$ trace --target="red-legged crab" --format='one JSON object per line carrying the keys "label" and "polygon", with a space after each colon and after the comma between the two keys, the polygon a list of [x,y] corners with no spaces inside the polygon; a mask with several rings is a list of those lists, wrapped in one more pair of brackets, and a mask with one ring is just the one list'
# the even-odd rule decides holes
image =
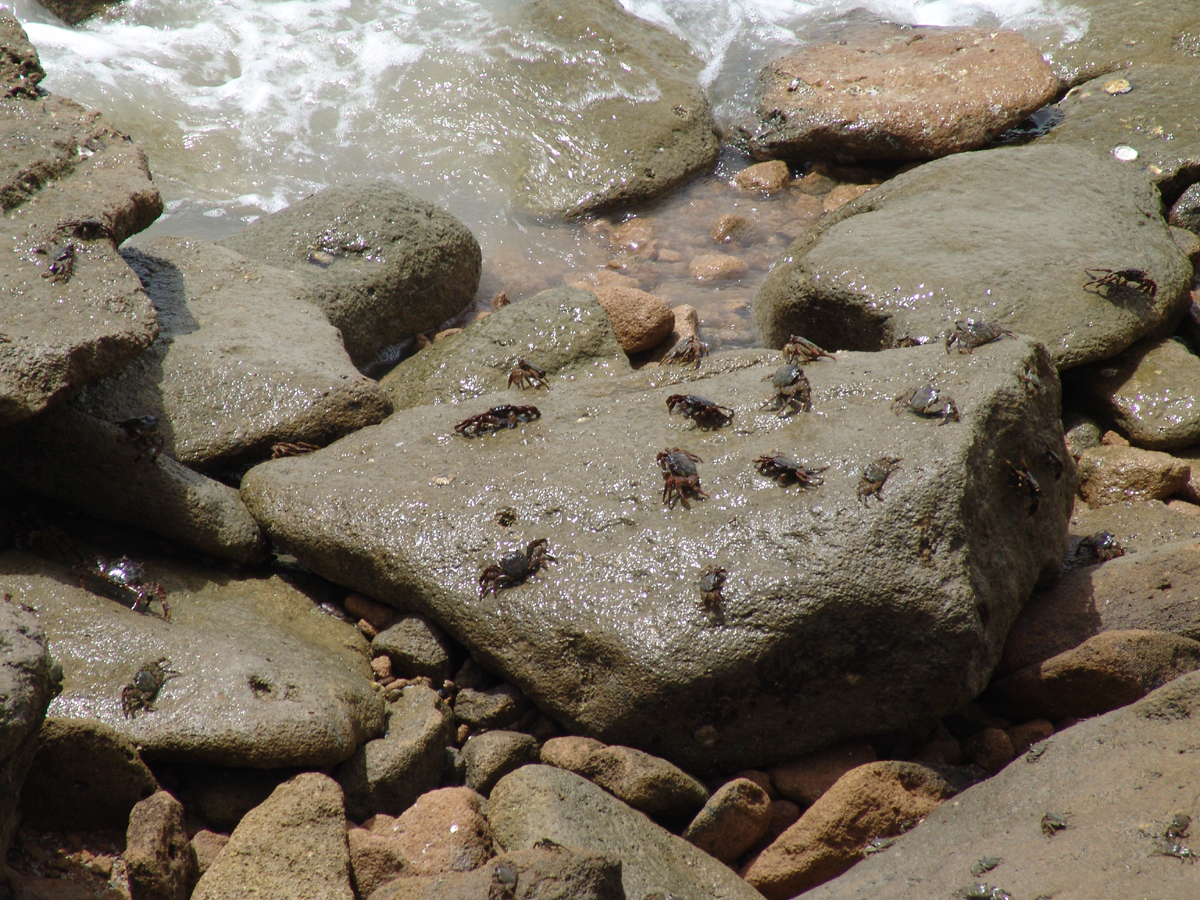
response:
{"label": "red-legged crab", "polygon": [[688,451],[676,447],[665,449],[657,455],[656,460],[660,467],[664,478],[663,501],[670,509],[676,496],[686,509],[690,509],[688,494],[697,499],[704,499],[709,496],[701,489],[699,477],[695,464],[704,460]]}
{"label": "red-legged crab", "polygon": [[902,458],[881,457],[865,467],[857,489],[857,497],[864,505],[868,505],[868,499],[873,496],[883,503],[882,489],[891,472],[898,468]]}
{"label": "red-legged crab", "polygon": [[698,367],[700,358],[708,355],[709,351],[708,345],[700,341],[694,334],[681,340],[673,346],[662,359],[662,364],[680,363],[695,363]]}
{"label": "red-legged crab", "polygon": [[135,466],[149,452],[148,463],[153,464],[163,449],[164,443],[164,438],[158,431],[159,418],[151,413],[118,422],[117,426],[124,432],[126,439],[138,449],[138,453],[134,461]]}
{"label": "red-legged crab", "polygon": [[1031,517],[1036,514],[1040,507],[1042,492],[1039,484],[1035,477],[1029,469],[1023,458],[1019,467],[1009,460],[1005,461],[1015,480],[1016,491],[1025,501],[1028,507],[1028,513]]}
{"label": "red-legged crab", "polygon": [[167,679],[182,674],[171,668],[168,658],[162,657],[154,661],[145,663],[134,676],[132,682],[124,686],[121,697],[123,714],[128,718],[133,718],[139,710],[154,710],[154,702]]}
{"label": "red-legged crab", "polygon": [[129,604],[131,609],[138,612],[146,610],[153,599],[157,599],[161,607],[163,620],[171,621],[171,611],[164,589],[159,583],[145,580],[145,566],[125,556],[112,561],[99,556],[93,556],[74,565],[71,570],[80,576],[80,587],[101,595]]}
{"label": "red-legged crab", "polygon": [[771,452],[756,459],[754,464],[760,474],[771,478],[785,487],[791,484],[797,484],[803,487],[820,485],[824,481],[817,476],[829,467],[810,468],[793,458],[776,451]]}
{"label": "red-legged crab", "polygon": [[985,322],[978,322],[972,319],[956,321],[953,330],[948,332],[945,337],[945,347],[947,353],[956,348],[958,352],[970,354],[975,348],[995,341],[1004,336],[1016,337],[1013,331]]}
{"label": "red-legged crab", "polygon": [[508,388],[515,386],[522,390],[527,387],[549,387],[545,370],[522,358],[517,358],[513,368],[508,377],[507,384]]}
{"label": "red-legged crab", "polygon": [[692,420],[701,428],[709,429],[724,427],[731,423],[734,413],[733,409],[721,406],[705,398],[695,395],[676,395],[667,396],[666,403],[670,414],[678,410],[683,416]]}
{"label": "red-legged crab", "polygon": [[541,412],[534,406],[515,406],[504,404],[493,407],[487,411],[464,420],[455,426],[455,431],[465,437],[472,437],[509,428],[514,428],[519,424],[529,423],[541,417]]}
{"label": "red-legged crab", "polygon": [[766,376],[762,380],[770,380],[777,393],[765,401],[762,407],[777,410],[781,418],[794,412],[811,410],[811,385],[802,368],[792,363],[788,363],[779,367],[773,375]]}
{"label": "red-legged crab", "polygon": [[700,591],[702,608],[706,615],[714,621],[720,619],[720,606],[723,599],[722,590],[728,574],[725,568],[709,564],[701,573],[698,586]]}
{"label": "red-legged crab", "polygon": [[926,418],[941,418],[940,426],[949,421],[959,421],[959,414],[956,404],[948,394],[930,385],[924,385],[894,398],[890,406],[897,415],[905,409]]}
{"label": "red-legged crab", "polygon": [[478,581],[481,598],[489,592],[493,592],[522,583],[530,576],[536,573],[547,563],[556,562],[556,558],[550,555],[547,547],[548,539],[542,538],[530,542],[524,551],[516,550],[503,555],[498,564],[487,566],[479,576]]}
{"label": "red-legged crab", "polygon": [[1125,555],[1126,551],[1124,547],[1115,536],[1106,531],[1100,531],[1082,539],[1076,547],[1075,553],[1076,559],[1085,554],[1096,562],[1105,562]]}
{"label": "red-legged crab", "polygon": [[295,441],[293,442],[278,442],[273,444],[271,448],[271,458],[275,459],[305,455],[321,449],[319,445],[314,444],[302,441]]}
{"label": "red-legged crab", "polygon": [[806,364],[815,362],[822,358],[828,358],[836,362],[836,357],[814,343],[798,335],[791,335],[782,348],[783,355],[788,362],[796,364]]}
{"label": "red-legged crab", "polygon": [[50,281],[51,284],[66,284],[73,275],[76,253],[75,244],[69,241],[60,245],[48,249],[40,249],[34,252],[48,256],[48,262],[46,271],[42,273],[41,277]]}
{"label": "red-legged crab", "polygon": [[1133,268],[1117,270],[1098,268],[1085,270],[1090,280],[1084,284],[1084,289],[1101,295],[1110,300],[1120,291],[1130,291],[1139,293],[1152,300],[1156,297],[1157,284],[1144,270]]}

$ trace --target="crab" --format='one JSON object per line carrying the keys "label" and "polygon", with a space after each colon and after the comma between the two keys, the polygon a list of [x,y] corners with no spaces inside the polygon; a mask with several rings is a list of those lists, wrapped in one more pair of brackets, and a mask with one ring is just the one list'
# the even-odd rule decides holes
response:
{"label": "crab", "polygon": [[798,484],[802,487],[816,486],[824,482],[817,476],[829,467],[808,468],[796,459],[784,455],[775,450],[771,452],[756,459],[754,464],[760,474],[772,478],[781,485]]}
{"label": "crab", "polygon": [[131,683],[124,686],[121,697],[122,710],[126,718],[133,718],[139,710],[154,710],[154,702],[167,679],[182,674],[170,667],[169,660],[164,656],[154,661],[145,663],[134,676]]}
{"label": "crab", "polygon": [[873,837],[862,849],[863,855],[873,855],[881,852],[891,847],[895,842],[896,838],[878,837]]}
{"label": "crab", "polygon": [[787,361],[793,363],[813,363],[822,358],[828,358],[836,362],[836,357],[814,343],[798,335],[791,335],[782,348],[782,353]]}
{"label": "crab", "polygon": [[956,405],[951,397],[933,386],[928,384],[895,397],[890,405],[897,415],[906,408],[913,413],[928,418],[940,418],[942,426],[948,421],[959,421],[959,413]]}
{"label": "crab", "polygon": [[1160,855],[1171,856],[1187,862],[1194,864],[1198,854],[1189,848],[1177,842],[1173,842],[1169,840],[1164,840],[1157,843],[1153,853]]}
{"label": "crab", "polygon": [[471,417],[457,424],[454,430],[464,437],[472,437],[506,428],[514,428],[519,424],[527,423],[539,419],[542,413],[534,406],[515,406],[504,404],[493,407],[486,412]]}
{"label": "crab", "polygon": [[72,278],[76,254],[75,244],[69,241],[49,249],[40,249],[35,252],[49,257],[47,268],[41,277],[47,279],[53,284],[65,284]]}
{"label": "crab", "polygon": [[1192,821],[1191,817],[1183,813],[1176,813],[1169,822],[1163,836],[1167,839],[1172,840],[1186,837]]}
{"label": "crab", "polygon": [[501,589],[521,584],[530,576],[538,572],[547,563],[556,562],[556,558],[550,555],[547,548],[548,539],[540,538],[530,542],[524,551],[516,550],[503,555],[498,564],[487,566],[479,576],[478,581],[481,598],[489,592],[497,592]]}
{"label": "crab", "polygon": [[978,861],[976,865],[972,867],[971,872],[973,876],[977,878],[994,869],[1003,862],[1003,857],[985,856]]}
{"label": "crab", "polygon": [[1126,551],[1122,544],[1110,533],[1106,531],[1101,531],[1083,538],[1077,545],[1075,553],[1076,559],[1085,553],[1097,562],[1105,562],[1125,555]]}
{"label": "crab", "polygon": [[1084,284],[1084,288],[1110,299],[1118,292],[1127,289],[1140,293],[1152,300],[1156,297],[1157,285],[1144,270],[1133,268],[1118,270],[1104,268],[1084,269],[1090,280]]}
{"label": "crab", "polygon": [[881,457],[865,467],[857,489],[857,497],[864,505],[868,505],[868,498],[873,496],[881,502],[883,502],[881,491],[891,472],[898,468],[902,458]]}
{"label": "crab", "polygon": [[140,612],[148,608],[151,601],[156,598],[162,610],[162,618],[169,622],[171,618],[171,611],[163,586],[156,582],[145,580],[145,567],[127,556],[112,561],[99,556],[93,556],[74,565],[71,570],[80,576],[80,587],[96,593],[129,603],[132,610]]}
{"label": "crab", "polygon": [[670,509],[676,496],[686,509],[691,509],[687,494],[691,494],[695,499],[704,499],[709,496],[700,488],[700,480],[694,463],[704,461],[691,452],[676,447],[665,449],[657,455],[656,460],[660,467],[664,478],[663,501]]}
{"label": "crab", "polygon": [[1056,481],[1060,480],[1065,470],[1065,466],[1061,456],[1053,449],[1047,445],[1044,448],[1044,458],[1051,470]]}
{"label": "crab", "polygon": [[1052,813],[1046,813],[1041,820],[1041,830],[1048,836],[1052,837],[1060,831],[1064,830],[1070,825],[1066,814]]}
{"label": "crab", "polygon": [[518,874],[509,864],[500,864],[495,867],[488,893],[488,900],[513,900],[518,882]]}
{"label": "crab", "polygon": [[698,367],[700,358],[708,355],[709,351],[708,345],[700,341],[694,334],[682,339],[672,347],[662,359],[662,364],[679,363],[695,363]]}
{"label": "crab", "polygon": [[777,393],[763,403],[762,408],[778,409],[778,414],[781,418],[790,413],[802,410],[807,412],[811,410],[811,384],[800,367],[792,363],[786,363],[778,368],[774,374],[763,378],[764,381],[770,380]]}
{"label": "crab", "polygon": [[721,406],[705,398],[695,395],[683,395],[675,394],[667,397],[666,402],[669,414],[679,410],[683,416],[693,420],[699,427],[708,429],[728,426],[732,420],[734,412],[731,408]]}
{"label": "crab", "polygon": [[128,441],[138,448],[138,453],[134,461],[135,466],[146,453],[150,454],[148,462],[153,464],[163,449],[164,443],[164,438],[158,431],[159,418],[151,413],[115,423],[124,433]]}
{"label": "crab", "polygon": [[1005,461],[1015,478],[1017,493],[1024,497],[1028,505],[1028,513],[1031,517],[1036,514],[1040,507],[1042,492],[1036,479],[1030,471],[1023,458],[1020,467],[1008,460]]}
{"label": "crab", "polygon": [[720,614],[720,604],[723,598],[722,589],[728,574],[725,568],[710,564],[700,573],[699,586],[703,610],[711,618],[716,619]]}
{"label": "crab", "polygon": [[986,322],[978,322],[972,319],[956,321],[953,331],[948,331],[945,337],[945,347],[948,354],[954,347],[961,353],[971,354],[973,349],[997,340],[1006,335],[1015,338],[1014,332]]}
{"label": "crab", "polygon": [[545,370],[522,358],[518,358],[515,362],[514,367],[508,377],[508,388],[515,386],[522,390],[526,387],[549,387]]}
{"label": "crab", "polygon": [[294,442],[278,442],[273,444],[271,448],[271,458],[274,459],[303,455],[314,452],[322,448],[318,445],[302,441],[296,441]]}

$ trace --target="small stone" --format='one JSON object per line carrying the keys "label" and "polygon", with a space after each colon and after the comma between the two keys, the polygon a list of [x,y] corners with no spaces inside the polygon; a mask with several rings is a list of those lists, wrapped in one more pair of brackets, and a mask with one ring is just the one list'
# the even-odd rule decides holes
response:
{"label": "small stone", "polygon": [[997,728],[987,728],[966,740],[963,748],[968,759],[989,774],[993,774],[1013,760],[1015,751],[1010,737],[1005,731]]}
{"label": "small stone", "polygon": [[865,742],[857,741],[813,753],[768,769],[768,773],[780,795],[805,807],[811,805],[847,772],[859,766],[876,761],[877,757],[873,748]]}
{"label": "small stone", "polygon": [[825,196],[822,206],[824,212],[831,213],[868,192],[874,185],[850,184],[840,184],[835,187]]}
{"label": "small stone", "polygon": [[424,794],[397,819],[379,814],[363,824],[372,832],[386,839],[417,875],[470,871],[484,864],[493,854],[493,834],[485,814],[486,800],[473,790],[461,786],[434,790]]}
{"label": "small stone", "polygon": [[683,838],[723,862],[731,864],[760,839],[771,823],[770,798],[761,787],[748,779],[740,778],[727,783],[711,796],[683,834]]}
{"label": "small stone", "polygon": [[511,302],[508,296],[504,291],[500,291],[493,296],[490,302],[491,307],[493,311],[508,305]]}
{"label": "small stone", "polygon": [[542,745],[540,752],[540,762],[579,773],[585,765],[591,754],[605,747],[603,743],[597,740],[582,736],[569,735],[548,740]]}
{"label": "small stone", "polygon": [[1106,82],[1103,86],[1103,90],[1110,95],[1116,95],[1128,93],[1133,89],[1129,81],[1123,77]]}
{"label": "small stone", "polygon": [[414,615],[398,616],[372,640],[372,653],[385,654],[391,659],[393,672],[402,677],[411,678],[425,675],[439,683],[449,678],[452,667],[451,657],[452,643],[440,627],[423,617]]}
{"label": "small stone", "polygon": [[538,762],[539,750],[536,742],[532,736],[518,732],[498,730],[474,736],[467,740],[462,749],[466,770],[466,785],[482,794],[487,795],[498,781],[507,774],[522,766]]}
{"label": "small stone", "polygon": [[748,266],[746,262],[740,258],[724,254],[702,254],[692,258],[689,264],[689,277],[700,283],[707,283],[715,281],[739,278],[747,272]]}
{"label": "small stone", "polygon": [[650,293],[630,287],[610,286],[597,286],[592,291],[612,323],[613,329],[622,348],[628,354],[636,353],[651,349],[663,341],[670,333],[674,325],[674,317],[666,302]]}
{"label": "small stone", "polygon": [[629,747],[608,746],[593,751],[578,772],[631,806],[653,816],[672,818],[694,815],[708,799],[708,791],[701,783],[668,761]]}
{"label": "small stone", "polygon": [[1187,485],[1190,473],[1190,465],[1166,453],[1124,446],[1107,445],[1087,450],[1079,457],[1078,470],[1081,494],[1090,506],[1095,507],[1131,500],[1163,499],[1179,492]]}
{"label": "small stone", "polygon": [[1112,153],[1113,157],[1122,162],[1128,162],[1136,160],[1139,155],[1138,151],[1134,148],[1125,144],[1119,144],[1112,149]]}
{"label": "small stone", "polygon": [[124,857],[127,868],[131,900],[187,900],[196,874],[196,864],[184,825],[184,806],[166,791],[160,791],[137,803],[130,814]]}
{"label": "small stone", "polygon": [[229,841],[229,836],[205,829],[201,829],[194,834],[191,841],[192,849],[197,865],[197,875],[203,875],[227,845]]}
{"label": "small stone", "polygon": [[734,183],[742,191],[760,193],[770,195],[778,192],[787,186],[791,180],[791,174],[788,165],[781,160],[773,160],[749,166],[734,176]]}
{"label": "small stone", "polygon": [[455,700],[454,709],[457,718],[474,730],[502,729],[514,725],[529,708],[529,702],[517,687],[505,683],[483,691],[464,689],[459,692]]}
{"label": "small stone", "polygon": [[714,243],[723,244],[733,243],[746,245],[754,242],[757,235],[757,230],[751,221],[737,214],[726,214],[721,216],[712,228],[711,237]]}
{"label": "small stone", "polygon": [[1101,445],[1102,432],[1098,424],[1091,419],[1081,415],[1064,411],[1063,419],[1064,439],[1067,449],[1073,458],[1078,459],[1085,450]]}
{"label": "small stone", "polygon": [[389,657],[385,656],[376,656],[371,661],[371,667],[377,680],[383,681],[392,677],[391,661]]}

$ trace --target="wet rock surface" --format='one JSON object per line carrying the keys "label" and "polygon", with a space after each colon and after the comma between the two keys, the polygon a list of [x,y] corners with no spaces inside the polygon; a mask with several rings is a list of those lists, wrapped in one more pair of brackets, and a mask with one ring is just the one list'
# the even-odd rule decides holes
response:
{"label": "wet rock surface", "polygon": [[769,64],[758,76],[757,123],[748,127],[750,152],[757,158],[821,159],[838,161],[924,159],[980,148],[1054,98],[1061,84],[1037,51],[1023,36],[1014,31],[877,25],[847,32],[835,42],[813,44]]}
{"label": "wet rock surface", "polygon": [[1103,445],[1085,451],[1079,458],[1078,465],[1080,494],[1089,505],[1095,507],[1129,501],[1162,500],[1182,491],[1189,482],[1190,464],[1167,453],[1119,445]]}
{"label": "wet rock surface", "polygon": [[[875,350],[905,341],[939,341],[956,321],[971,318],[1030,335],[1043,342],[1060,369],[1110,357],[1143,336],[1173,327],[1185,310],[1192,266],[1174,243],[1161,216],[1160,199],[1145,177],[1095,153],[1075,148],[1035,145],[962,154],[936,161],[896,177],[828,217],[795,241],[756,294],[753,313],[767,346],[781,346],[791,334],[800,334],[826,348]],[[1144,270],[1157,287],[1153,297],[1129,285],[1087,287],[1090,269]]]}

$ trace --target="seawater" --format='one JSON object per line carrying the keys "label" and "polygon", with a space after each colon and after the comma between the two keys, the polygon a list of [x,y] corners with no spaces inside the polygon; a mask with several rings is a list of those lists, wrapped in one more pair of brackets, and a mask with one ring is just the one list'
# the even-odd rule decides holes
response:
{"label": "seawater", "polygon": [[[501,288],[519,296],[614,264],[611,229],[531,219],[515,211],[509,199],[523,153],[550,124],[598,96],[637,96],[646,89],[614,60],[599,68],[590,59],[588,84],[556,97],[520,74],[541,64],[578,65],[579,52],[521,28],[517,0],[414,2],[380,0],[132,0],[77,28],[68,28],[32,0],[10,4],[42,56],[46,88],[98,110],[146,150],[167,211],[144,236],[175,234],[214,240],[331,184],[381,175],[452,212],[474,232],[484,249],[485,271],[479,303]],[[1087,29],[1086,11],[1054,0],[622,0],[627,11],[666,28],[684,40],[703,64],[702,78],[722,128],[734,126],[751,113],[754,75],[772,57],[824,35],[858,8],[890,21],[912,24],[1005,26],[1052,45],[1078,40]],[[727,152],[713,175],[633,214],[678,232],[670,259],[704,247],[714,215],[722,209],[779,220],[793,214],[787,206],[730,192],[727,181],[747,160]],[[755,340],[745,310],[777,247],[767,241],[739,281],[697,287],[680,264],[625,275],[631,282],[696,306],[719,344],[742,345]]]}

